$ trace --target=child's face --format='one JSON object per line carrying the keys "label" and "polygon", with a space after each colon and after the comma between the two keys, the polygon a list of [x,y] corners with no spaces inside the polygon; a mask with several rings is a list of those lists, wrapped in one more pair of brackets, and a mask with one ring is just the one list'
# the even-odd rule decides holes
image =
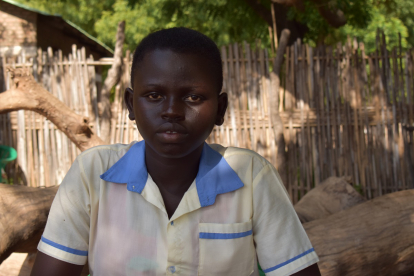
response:
{"label": "child's face", "polygon": [[130,119],[136,121],[137,126],[147,145],[157,154],[162,157],[175,158],[183,157],[200,149],[212,130],[215,124],[219,125],[223,123],[223,118],[227,105],[227,95],[223,92],[219,97],[217,89],[217,84],[210,63],[203,57],[192,54],[183,54],[174,52],[170,50],[155,50],[146,54],[143,59],[137,66],[134,77],[133,90],[127,89],[124,97],[130,113]]}

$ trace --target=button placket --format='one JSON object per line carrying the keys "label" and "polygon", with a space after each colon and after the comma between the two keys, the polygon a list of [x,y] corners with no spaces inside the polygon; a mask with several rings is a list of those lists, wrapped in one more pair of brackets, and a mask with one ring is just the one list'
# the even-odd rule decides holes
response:
{"label": "button placket", "polygon": [[168,256],[167,271],[167,275],[179,275],[179,266],[176,266],[181,262],[182,258],[182,238],[180,235],[180,228],[175,220],[171,220],[167,228],[168,248],[168,252],[169,258]]}

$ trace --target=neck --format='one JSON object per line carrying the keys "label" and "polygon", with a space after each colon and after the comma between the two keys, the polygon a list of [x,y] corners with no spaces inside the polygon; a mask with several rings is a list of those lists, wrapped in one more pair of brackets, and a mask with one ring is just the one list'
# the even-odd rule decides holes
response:
{"label": "neck", "polygon": [[203,146],[202,144],[201,146],[188,155],[178,158],[169,158],[160,156],[148,146],[146,146],[145,160],[148,172],[154,181],[160,189],[167,190],[169,193],[181,195],[185,193],[195,178],[198,172]]}

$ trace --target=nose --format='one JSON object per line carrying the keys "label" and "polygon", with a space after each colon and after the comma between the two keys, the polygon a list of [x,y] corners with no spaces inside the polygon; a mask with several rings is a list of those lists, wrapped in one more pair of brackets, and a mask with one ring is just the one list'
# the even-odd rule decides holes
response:
{"label": "nose", "polygon": [[185,108],[184,104],[181,99],[173,98],[167,99],[169,100],[164,101],[164,105],[161,116],[164,120],[176,122],[174,121],[180,121],[184,120],[185,116]]}

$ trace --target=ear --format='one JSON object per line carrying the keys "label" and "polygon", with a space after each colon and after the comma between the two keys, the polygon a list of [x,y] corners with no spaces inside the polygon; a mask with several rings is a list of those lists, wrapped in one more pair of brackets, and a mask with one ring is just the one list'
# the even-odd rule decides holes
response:
{"label": "ear", "polygon": [[129,112],[129,119],[131,120],[135,120],[135,117],[133,107],[133,93],[134,95],[132,88],[126,88],[124,95],[124,100],[126,105]]}
{"label": "ear", "polygon": [[227,93],[222,92],[218,97],[218,107],[215,124],[218,126],[221,126],[224,122],[224,117],[227,109],[228,103],[228,97]]}

